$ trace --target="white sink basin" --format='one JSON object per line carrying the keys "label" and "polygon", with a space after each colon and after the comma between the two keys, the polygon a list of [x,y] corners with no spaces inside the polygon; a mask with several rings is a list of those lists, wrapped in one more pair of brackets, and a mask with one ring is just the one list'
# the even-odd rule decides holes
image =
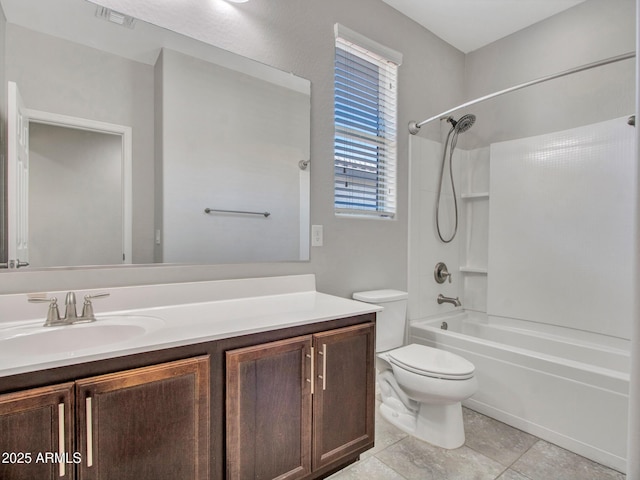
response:
{"label": "white sink basin", "polygon": [[65,353],[72,354],[78,351],[125,342],[149,333],[155,330],[164,323],[162,319],[150,316],[134,315],[113,315],[98,318],[96,322],[75,324],[66,326],[44,327],[40,324],[16,327],[0,330],[0,356],[24,356],[45,355]]}

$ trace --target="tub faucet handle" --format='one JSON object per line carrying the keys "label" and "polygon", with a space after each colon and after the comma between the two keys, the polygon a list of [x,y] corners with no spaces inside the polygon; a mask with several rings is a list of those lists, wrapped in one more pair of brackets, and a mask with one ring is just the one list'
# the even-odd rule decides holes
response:
{"label": "tub faucet handle", "polygon": [[446,265],[443,261],[436,264],[434,271],[434,277],[436,282],[440,284],[444,283],[447,278],[450,284],[452,281],[452,274],[448,270]]}

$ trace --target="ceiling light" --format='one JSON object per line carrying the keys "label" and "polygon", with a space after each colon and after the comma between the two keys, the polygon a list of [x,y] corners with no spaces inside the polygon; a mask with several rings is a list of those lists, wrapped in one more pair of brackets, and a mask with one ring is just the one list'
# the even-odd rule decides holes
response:
{"label": "ceiling light", "polygon": [[106,7],[101,6],[97,6],[96,13],[95,12],[96,17],[102,18],[112,23],[128,28],[133,28],[135,23],[135,18],[110,9]]}

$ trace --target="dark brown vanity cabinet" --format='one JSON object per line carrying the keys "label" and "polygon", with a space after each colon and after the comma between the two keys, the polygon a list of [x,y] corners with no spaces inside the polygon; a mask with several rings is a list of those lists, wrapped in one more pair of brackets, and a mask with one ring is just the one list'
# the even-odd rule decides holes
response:
{"label": "dark brown vanity cabinet", "polygon": [[76,382],[77,447],[83,459],[79,466],[79,479],[122,480],[192,479],[204,480],[209,478],[209,356],[195,358],[84,379]]}
{"label": "dark brown vanity cabinet", "polygon": [[227,478],[232,480],[263,479],[288,479],[317,478],[350,460],[355,460],[360,453],[373,446],[375,397],[374,388],[374,323],[366,323],[233,350],[226,352],[226,396]]}
{"label": "dark brown vanity cabinet", "polygon": [[73,383],[38,388],[0,396],[0,480],[37,480],[74,479],[74,464],[56,463],[54,455],[69,457],[73,460],[72,454],[74,449],[73,414],[74,409]]}
{"label": "dark brown vanity cabinet", "polygon": [[61,385],[34,389],[0,396],[0,451],[11,455],[29,451],[31,460],[30,464],[0,463],[0,480],[63,478],[67,479],[134,480],[183,479],[205,480],[209,478],[209,412],[209,356],[193,358],[82,379]]}
{"label": "dark brown vanity cabinet", "polygon": [[264,478],[299,479],[311,474],[311,336],[304,336],[240,349],[227,352],[227,407],[226,420],[227,442],[227,478],[232,479]]}
{"label": "dark brown vanity cabinet", "polygon": [[313,335],[317,361],[315,385],[313,400],[313,469],[318,470],[337,463],[354,452],[360,453],[373,446],[374,438],[375,400],[375,324],[365,324]]}

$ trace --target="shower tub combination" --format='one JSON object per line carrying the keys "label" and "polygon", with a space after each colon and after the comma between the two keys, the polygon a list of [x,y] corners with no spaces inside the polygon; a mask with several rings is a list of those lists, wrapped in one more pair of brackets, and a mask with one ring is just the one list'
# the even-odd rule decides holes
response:
{"label": "shower tub combination", "polygon": [[458,311],[410,321],[409,342],[440,348],[458,354],[475,364],[479,391],[464,403],[468,407],[588,458],[623,472],[626,468],[627,417],[629,382],[629,356],[628,345],[618,339],[536,323],[490,316],[472,311]]}

